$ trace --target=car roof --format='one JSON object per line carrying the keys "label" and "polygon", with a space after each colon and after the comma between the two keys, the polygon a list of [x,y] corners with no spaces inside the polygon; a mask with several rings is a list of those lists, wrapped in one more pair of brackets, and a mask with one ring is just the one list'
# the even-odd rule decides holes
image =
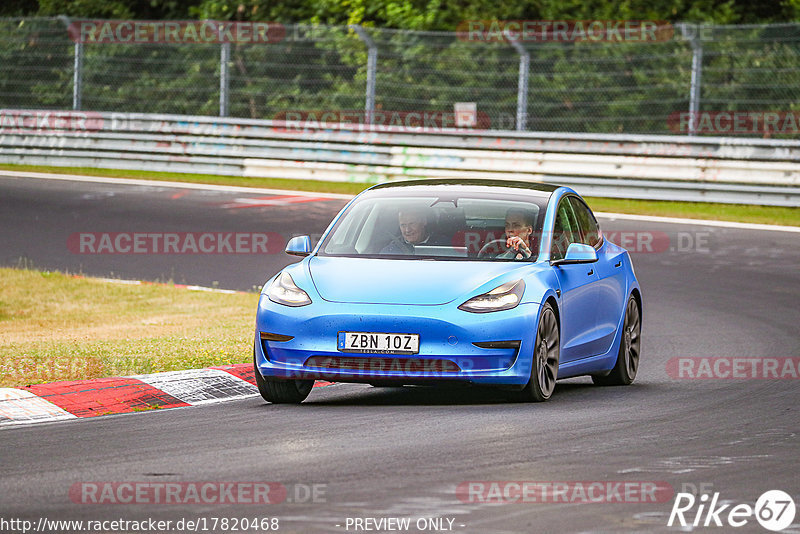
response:
{"label": "car roof", "polygon": [[495,189],[499,192],[521,192],[543,197],[548,197],[561,186],[546,183],[511,180],[467,179],[417,179],[383,183],[372,187],[368,191],[382,191],[394,189],[404,189],[412,188],[417,191],[423,191],[427,189],[436,189],[445,188],[449,191],[453,192],[457,191],[466,193],[473,192],[485,192],[487,188]]}

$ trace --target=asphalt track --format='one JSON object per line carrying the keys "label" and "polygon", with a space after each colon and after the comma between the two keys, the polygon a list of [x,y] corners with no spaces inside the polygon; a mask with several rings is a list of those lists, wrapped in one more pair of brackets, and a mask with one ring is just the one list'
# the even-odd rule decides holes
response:
{"label": "asphalt track", "polygon": [[[300,406],[267,405],[258,398],[207,406],[4,429],[0,434],[0,518],[171,520],[221,517],[280,518],[280,532],[356,532],[346,518],[412,517],[412,533],[418,518],[452,518],[454,533],[731,531],[731,527],[666,528],[672,502],[554,503],[492,504],[460,500],[455,489],[465,481],[666,481],[677,491],[701,486],[728,503],[753,503],[766,490],[781,489],[800,502],[800,478],[797,470],[800,392],[798,379],[681,380],[668,375],[666,362],[675,357],[800,357],[800,240],[796,233],[602,219],[605,232],[644,232],[666,246],[633,255],[645,300],[642,367],[634,386],[599,389],[583,378],[560,382],[548,404],[508,404],[494,392],[468,389],[378,389],[363,385],[336,385],[318,389]],[[122,186],[0,177],[0,264],[62,269],[93,275],[166,280],[249,290],[292,259],[284,255],[75,254],[66,243],[75,232],[268,231],[286,236],[303,233],[320,234],[343,200],[313,201],[244,208],[232,207],[243,194],[179,190],[157,186]],[[281,482],[290,489],[288,500],[278,504],[176,504],[94,505],[73,503],[68,492],[75,483],[94,482]],[[325,485],[315,503],[304,500],[304,486]],[[767,532],[752,519],[736,532]],[[800,532],[798,517],[785,532]]]}

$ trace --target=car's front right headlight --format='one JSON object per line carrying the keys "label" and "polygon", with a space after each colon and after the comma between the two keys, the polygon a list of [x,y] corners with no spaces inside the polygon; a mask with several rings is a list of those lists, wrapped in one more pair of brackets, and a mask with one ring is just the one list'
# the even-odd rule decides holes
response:
{"label": "car's front right headlight", "polygon": [[521,300],[525,287],[524,280],[519,280],[510,282],[503,284],[488,292],[472,298],[461,304],[458,308],[462,310],[474,313],[486,313],[511,309],[517,306]]}
{"label": "car's front right headlight", "polygon": [[296,285],[290,275],[283,271],[272,283],[267,293],[269,299],[274,302],[287,306],[296,307],[308,305],[312,302],[307,293]]}

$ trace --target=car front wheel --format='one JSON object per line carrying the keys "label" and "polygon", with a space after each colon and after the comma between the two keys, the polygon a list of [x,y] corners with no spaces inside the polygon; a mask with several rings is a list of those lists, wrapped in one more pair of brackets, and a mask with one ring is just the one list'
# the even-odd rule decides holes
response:
{"label": "car front wheel", "polygon": [[254,367],[256,383],[259,391],[263,399],[271,403],[278,404],[299,404],[309,396],[314,384],[315,380],[283,380],[263,377],[260,372],[256,364],[254,355]]}
{"label": "car front wheel", "polygon": [[557,378],[560,353],[560,340],[558,324],[555,313],[550,304],[546,303],[543,307],[537,328],[536,340],[532,360],[531,378],[525,388],[514,395],[515,400],[527,402],[543,402],[550,398],[554,390]]}

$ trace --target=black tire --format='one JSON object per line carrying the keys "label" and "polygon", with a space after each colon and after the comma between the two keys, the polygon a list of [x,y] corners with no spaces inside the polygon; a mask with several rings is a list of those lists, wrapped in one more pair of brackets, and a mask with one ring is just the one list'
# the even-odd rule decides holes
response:
{"label": "black tire", "polygon": [[287,380],[265,378],[261,375],[255,362],[255,354],[254,357],[254,365],[255,377],[259,392],[264,400],[276,404],[299,404],[309,396],[314,384],[315,380],[295,380],[291,379]]}
{"label": "black tire", "polygon": [[621,342],[617,360],[613,369],[606,376],[592,376],[593,384],[601,386],[607,386],[630,385],[634,380],[638,372],[641,344],[641,313],[636,300],[632,294],[627,301]]}
{"label": "black tire", "polygon": [[512,399],[523,402],[545,402],[551,397],[555,387],[557,377],[560,354],[560,336],[558,324],[554,310],[550,304],[546,303],[543,308],[537,327],[536,339],[532,361],[532,367],[530,380],[523,390],[513,393]]}

